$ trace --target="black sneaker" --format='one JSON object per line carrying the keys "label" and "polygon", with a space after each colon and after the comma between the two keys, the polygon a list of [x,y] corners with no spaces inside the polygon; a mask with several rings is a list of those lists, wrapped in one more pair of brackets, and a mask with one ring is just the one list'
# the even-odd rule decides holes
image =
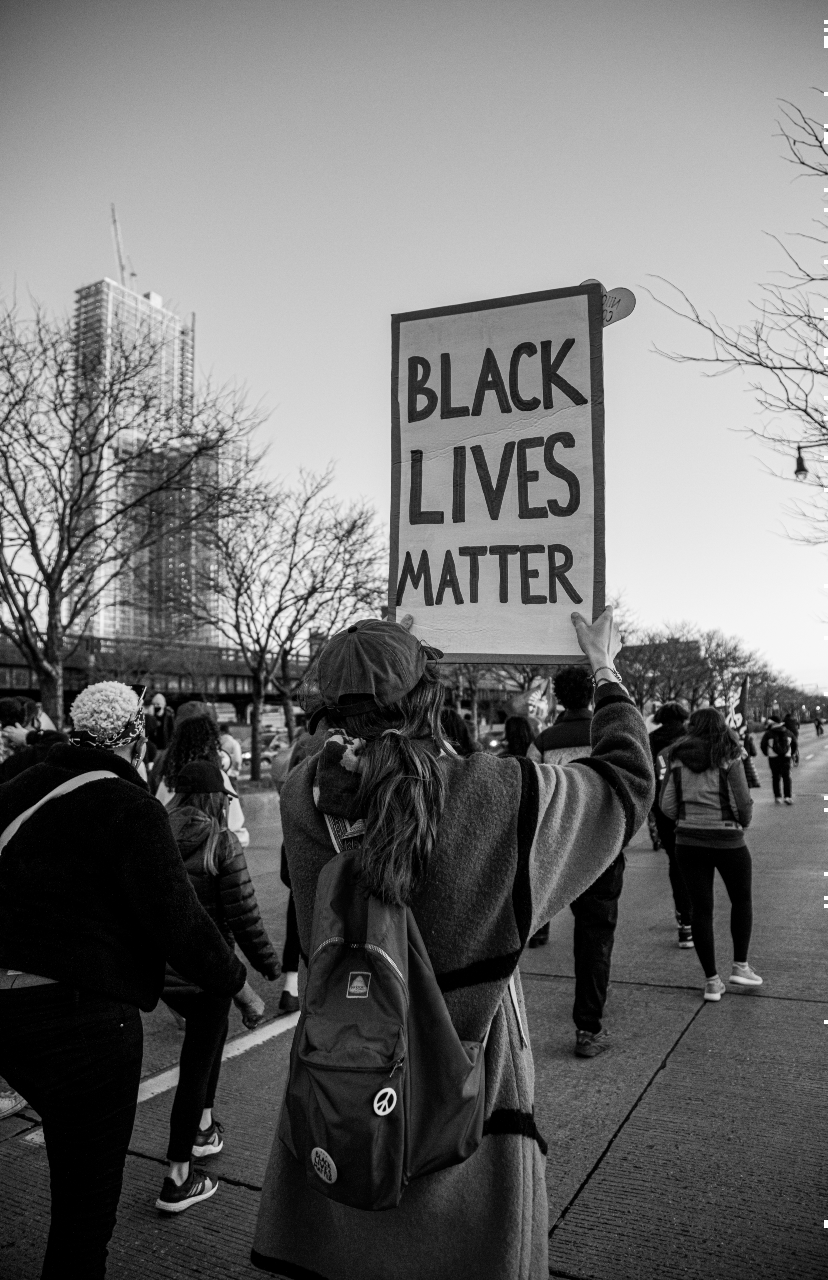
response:
{"label": "black sneaker", "polygon": [[591,1033],[584,1030],[576,1029],[576,1036],[575,1055],[584,1058],[593,1058],[611,1047],[608,1032],[604,1029],[597,1033]]}
{"label": "black sneaker", "polygon": [[279,1015],[291,1014],[299,1011],[300,1005],[299,997],[291,994],[284,990],[281,993],[278,1009]]}
{"label": "black sneaker", "polygon": [[205,1174],[202,1170],[191,1167],[188,1177],[181,1186],[176,1185],[171,1177],[164,1178],[160,1197],[156,1201],[156,1209],[166,1213],[180,1213],[215,1194],[219,1182]]}
{"label": "black sneaker", "polygon": [[223,1148],[223,1140],[221,1136],[223,1132],[223,1126],[214,1118],[206,1130],[199,1129],[192,1150],[192,1155],[197,1158],[202,1158],[218,1154]]}

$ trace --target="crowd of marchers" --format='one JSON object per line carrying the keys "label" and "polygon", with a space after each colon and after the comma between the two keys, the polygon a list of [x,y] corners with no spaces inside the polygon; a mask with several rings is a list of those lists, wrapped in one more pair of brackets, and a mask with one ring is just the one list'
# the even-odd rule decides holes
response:
{"label": "crowd of marchers", "polygon": [[[437,652],[416,639],[405,624],[368,619],[332,636],[314,660],[301,691],[306,720],[278,780],[282,824],[281,875],[290,892],[281,965],[259,911],[244,852],[248,837],[238,788],[241,745],[201,701],[171,707],[115,680],[90,685],[75,699],[65,734],[23,700],[0,699],[4,759],[0,773],[0,1106],[31,1106],[42,1120],[51,1178],[51,1219],[42,1275],[105,1276],[143,1064],[141,1015],[163,1000],[183,1024],[180,1073],[170,1116],[167,1171],[154,1204],[166,1216],[198,1208],[220,1188],[206,1162],[231,1140],[213,1111],[232,1001],[250,1028],[263,1017],[263,1003],[247,980],[250,966],[269,981],[285,973],[279,1011],[300,1014],[250,1256],[257,1267],[279,1276],[386,1276],[390,1259],[398,1277],[507,1275],[533,1280],[547,1274],[546,1144],[534,1120],[534,1070],[518,964],[525,950],[547,945],[551,918],[568,906],[574,916],[574,1053],[589,1060],[613,1047],[603,1020],[628,845],[644,824],[666,854],[680,949],[699,956],[704,1001],[763,983],[748,955],[752,928],[751,858],[746,842],[759,752],[768,758],[775,798],[790,803],[800,727],[794,718],[768,720],[758,748],[746,726],[738,733],[716,707],[664,702],[646,723],[614,663],[620,642],[609,609],[594,624],[572,615],[585,664],[558,669],[554,681],[556,715],[543,722],[512,714],[497,752],[480,749],[467,717],[447,701]],[[717,871],[731,900],[732,964],[720,976],[713,927],[713,886]]]}

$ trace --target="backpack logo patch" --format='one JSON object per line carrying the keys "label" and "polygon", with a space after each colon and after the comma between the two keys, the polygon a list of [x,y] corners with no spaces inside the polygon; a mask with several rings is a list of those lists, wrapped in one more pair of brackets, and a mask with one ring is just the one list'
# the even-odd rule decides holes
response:
{"label": "backpack logo patch", "polygon": [[389,1086],[379,1091],[375,1097],[373,1103],[373,1108],[377,1116],[383,1117],[389,1114],[395,1108],[397,1101],[397,1095],[395,1090]]}
{"label": "backpack logo patch", "polygon": [[331,1185],[336,1182],[338,1174],[334,1161],[326,1151],[320,1147],[314,1147],[311,1153],[311,1161],[314,1171],[326,1184]]}
{"label": "backpack logo patch", "polygon": [[370,981],[372,976],[370,972],[356,971],[349,974],[347,993],[347,998],[368,998]]}

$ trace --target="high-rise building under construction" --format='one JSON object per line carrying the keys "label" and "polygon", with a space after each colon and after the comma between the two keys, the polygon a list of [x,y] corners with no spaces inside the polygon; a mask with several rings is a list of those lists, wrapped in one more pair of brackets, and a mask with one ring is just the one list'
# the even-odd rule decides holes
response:
{"label": "high-rise building under construction", "polygon": [[[214,639],[213,629],[200,624],[195,630],[187,626],[186,604],[200,589],[199,580],[205,577],[203,541],[187,518],[187,504],[193,499],[185,486],[162,492],[141,514],[154,522],[159,537],[149,546],[141,546],[127,568],[104,588],[101,607],[90,627],[100,637],[173,639],[189,629],[190,637],[210,644]],[[117,347],[143,346],[148,355],[143,376],[150,384],[156,410],[186,416],[192,413],[194,360],[194,316],[187,322],[163,306],[159,294],[141,293],[107,278],[77,290],[75,312],[76,357],[78,370],[108,368],[118,356]],[[144,483],[153,458],[144,451],[140,461]],[[168,466],[169,459],[159,459],[159,467]]]}

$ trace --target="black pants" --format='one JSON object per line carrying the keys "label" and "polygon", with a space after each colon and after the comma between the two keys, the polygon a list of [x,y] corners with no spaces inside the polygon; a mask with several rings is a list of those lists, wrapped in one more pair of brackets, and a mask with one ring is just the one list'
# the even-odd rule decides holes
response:
{"label": "black pants", "polygon": [[298,972],[300,955],[300,944],[294,899],[291,891],[287,908],[286,927],[286,934],[282,957],[282,973]]}
{"label": "black pants", "polygon": [[752,927],[752,865],[750,853],[746,847],[729,850],[684,846],[679,843],[677,847],[678,859],[691,897],[693,909],[693,933],[695,948],[707,978],[715,976],[717,972],[713,926],[713,892],[714,870],[718,870],[723,880],[731,902],[731,931],[735,961],[742,962],[747,960]]}
{"label": "black pants", "polygon": [[575,918],[574,942],[575,982],[575,999],[573,1007],[573,1019],[577,1029],[595,1033],[601,1030],[601,1021],[609,982],[611,959],[618,916],[618,902],[623,884],[625,858],[622,852],[605,872],[581,895],[570,905]]}
{"label": "black pants", "polygon": [[663,849],[668,859],[669,876],[675,907],[675,911],[681,925],[689,926],[692,922],[692,904],[676,854],[676,824],[656,806],[653,809],[656,825]]}
{"label": "black pants", "polygon": [[775,798],[781,798],[783,787],[785,797],[790,798],[792,794],[791,766],[792,762],[791,757],[772,756],[768,758],[771,772],[773,793]]}
{"label": "black pants", "polygon": [[76,991],[62,983],[0,992],[0,1071],[41,1116],[50,1169],[51,1191],[51,1224],[42,1274],[44,1280],[74,1276],[97,1280],[105,1275],[108,1243],[114,1230],[127,1150],[134,1122],[143,1050],[142,1026],[138,1008],[88,991]]}
{"label": "black pants", "polygon": [[178,994],[164,991],[163,1001],[187,1020],[179,1066],[179,1078],[170,1118],[170,1136],[166,1159],[177,1162],[190,1162],[203,1110],[213,1106],[221,1067],[221,1057],[228,1030],[230,998],[210,995],[204,992]]}

